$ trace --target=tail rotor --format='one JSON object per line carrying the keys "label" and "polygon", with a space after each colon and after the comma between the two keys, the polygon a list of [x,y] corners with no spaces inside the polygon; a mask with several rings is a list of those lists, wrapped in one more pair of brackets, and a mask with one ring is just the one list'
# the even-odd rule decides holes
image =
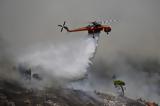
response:
{"label": "tail rotor", "polygon": [[63,25],[57,25],[62,28],[61,29],[60,31],[62,32],[65,26],[66,22],[64,21]]}

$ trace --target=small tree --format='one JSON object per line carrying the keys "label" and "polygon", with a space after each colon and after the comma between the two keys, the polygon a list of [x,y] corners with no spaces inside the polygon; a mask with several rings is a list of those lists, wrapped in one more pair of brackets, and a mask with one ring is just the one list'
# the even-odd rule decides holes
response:
{"label": "small tree", "polygon": [[116,80],[112,81],[114,82],[115,89],[116,88],[120,87],[122,92],[121,91],[122,94],[120,95],[124,96],[124,90],[125,82],[121,80]]}

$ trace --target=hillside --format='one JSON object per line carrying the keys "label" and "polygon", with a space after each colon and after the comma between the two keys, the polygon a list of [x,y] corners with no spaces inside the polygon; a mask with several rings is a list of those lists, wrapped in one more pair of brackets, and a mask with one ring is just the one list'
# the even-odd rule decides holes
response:
{"label": "hillside", "polygon": [[126,97],[116,97],[112,95],[108,94],[101,93],[96,91],[94,92],[89,92],[78,90],[63,88],[53,89],[49,88],[48,90],[36,90],[26,89],[19,86],[18,84],[14,83],[6,82],[6,81],[0,83],[0,106],[145,106],[144,104],[139,102],[136,100],[130,99]]}

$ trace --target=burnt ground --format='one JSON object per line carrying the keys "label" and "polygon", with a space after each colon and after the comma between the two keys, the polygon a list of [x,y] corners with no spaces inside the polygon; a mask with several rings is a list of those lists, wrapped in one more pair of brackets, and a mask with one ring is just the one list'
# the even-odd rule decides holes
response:
{"label": "burnt ground", "polygon": [[62,88],[57,88],[55,89],[49,88],[45,90],[37,90],[22,88],[18,83],[14,82],[0,81],[0,106],[145,106],[143,103],[136,100],[133,100],[126,97],[116,97],[112,95],[102,93],[98,92],[87,92],[79,90],[70,89]]}

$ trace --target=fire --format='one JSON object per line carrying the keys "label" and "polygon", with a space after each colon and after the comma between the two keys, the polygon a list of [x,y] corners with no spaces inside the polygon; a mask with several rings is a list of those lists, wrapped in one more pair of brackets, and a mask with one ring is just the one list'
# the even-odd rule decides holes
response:
{"label": "fire", "polygon": [[154,102],[146,102],[146,106],[157,106],[159,105]]}

